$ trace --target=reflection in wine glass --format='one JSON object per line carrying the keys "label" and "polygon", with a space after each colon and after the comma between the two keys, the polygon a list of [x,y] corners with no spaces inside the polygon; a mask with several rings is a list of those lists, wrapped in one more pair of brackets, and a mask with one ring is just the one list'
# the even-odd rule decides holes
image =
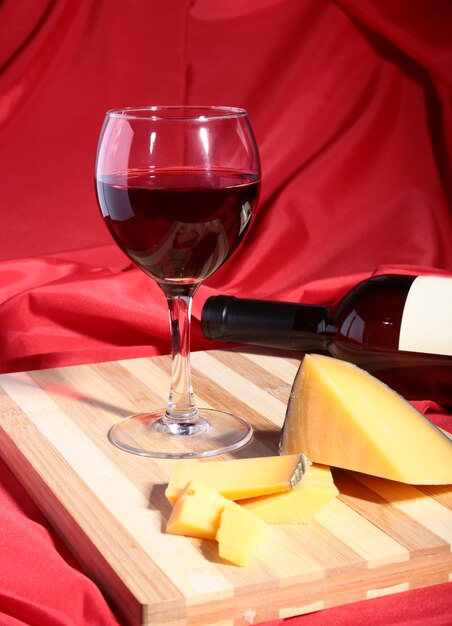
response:
{"label": "reflection in wine glass", "polygon": [[[181,279],[190,273],[190,267],[200,267],[200,275],[210,275],[221,266],[228,254],[229,249],[227,235],[221,221],[217,219],[207,223],[197,224],[178,222],[171,225],[168,232],[152,249],[140,250],[133,250],[125,249],[130,258],[138,265],[152,273],[153,268],[158,268],[157,273],[164,275],[173,273]],[[203,265],[199,265],[202,260],[206,259]]]}

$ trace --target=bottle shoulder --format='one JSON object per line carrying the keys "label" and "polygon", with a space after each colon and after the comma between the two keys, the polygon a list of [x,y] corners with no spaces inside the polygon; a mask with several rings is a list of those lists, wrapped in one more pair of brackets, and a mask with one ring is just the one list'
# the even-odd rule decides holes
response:
{"label": "bottle shoulder", "polygon": [[338,338],[352,341],[365,346],[384,349],[389,348],[397,348],[401,321],[407,296],[416,276],[392,275],[380,275],[372,278],[359,284],[333,307],[334,322],[337,330]]}
{"label": "bottle shoulder", "polygon": [[398,294],[402,297],[406,297],[416,276],[410,275],[399,275],[385,274],[372,277],[358,284],[354,287],[340,300],[340,305],[350,300],[356,300],[364,298],[379,298],[391,294]]}

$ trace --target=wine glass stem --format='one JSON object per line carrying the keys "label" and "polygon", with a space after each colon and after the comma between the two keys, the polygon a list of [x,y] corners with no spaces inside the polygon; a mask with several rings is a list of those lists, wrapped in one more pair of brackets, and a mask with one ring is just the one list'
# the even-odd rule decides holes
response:
{"label": "wine glass stem", "polygon": [[171,386],[166,413],[167,418],[179,421],[192,420],[197,417],[198,413],[191,382],[190,359],[190,332],[192,295],[167,295],[171,336],[172,355],[171,376]]}

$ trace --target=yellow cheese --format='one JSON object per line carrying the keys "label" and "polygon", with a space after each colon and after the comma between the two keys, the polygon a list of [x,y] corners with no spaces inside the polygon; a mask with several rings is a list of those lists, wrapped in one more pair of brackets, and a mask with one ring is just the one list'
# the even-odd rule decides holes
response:
{"label": "yellow cheese", "polygon": [[240,566],[246,566],[259,543],[264,539],[268,531],[268,526],[264,521],[236,503],[231,502],[224,509],[221,515],[221,521],[216,537],[219,547],[219,553],[220,557],[230,562]]}
{"label": "yellow cheese", "polygon": [[215,539],[220,522],[221,515],[225,506],[231,502],[220,494],[210,486],[198,481],[191,481],[182,492],[173,509],[167,523],[166,530],[168,533],[206,539]]}
{"label": "yellow cheese", "polygon": [[174,504],[180,493],[191,480],[197,480],[207,483],[229,499],[236,500],[291,489],[299,480],[302,463],[301,455],[292,455],[288,456],[279,456],[200,462],[181,463],[174,468],[165,494],[168,500]]}
{"label": "yellow cheese", "polygon": [[452,443],[442,432],[398,394],[366,372],[349,363],[321,355],[306,355],[296,376],[289,401],[280,443],[280,451],[283,455],[304,452],[312,462],[339,467],[412,484],[452,484]]}
{"label": "yellow cheese", "polygon": [[292,490],[275,494],[242,500],[239,504],[267,522],[275,524],[295,524],[306,523],[313,519],[319,510],[338,495],[339,491],[334,484],[330,469],[326,466],[313,464],[309,466],[299,485]]}
{"label": "yellow cheese", "polygon": [[261,519],[227,498],[211,487],[199,481],[191,481],[182,492],[176,503],[168,520],[166,529],[168,533],[204,539],[216,539],[219,543],[219,553],[220,557],[238,565],[244,566],[248,563],[255,548],[265,536],[267,531],[267,525]]}

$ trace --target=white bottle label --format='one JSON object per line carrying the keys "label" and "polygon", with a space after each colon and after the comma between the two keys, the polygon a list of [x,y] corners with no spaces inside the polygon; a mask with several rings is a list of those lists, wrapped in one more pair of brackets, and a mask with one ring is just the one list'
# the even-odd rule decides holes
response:
{"label": "white bottle label", "polygon": [[452,279],[432,276],[419,276],[413,282],[407,297],[402,317],[399,340],[399,350],[445,355],[452,355]]}

